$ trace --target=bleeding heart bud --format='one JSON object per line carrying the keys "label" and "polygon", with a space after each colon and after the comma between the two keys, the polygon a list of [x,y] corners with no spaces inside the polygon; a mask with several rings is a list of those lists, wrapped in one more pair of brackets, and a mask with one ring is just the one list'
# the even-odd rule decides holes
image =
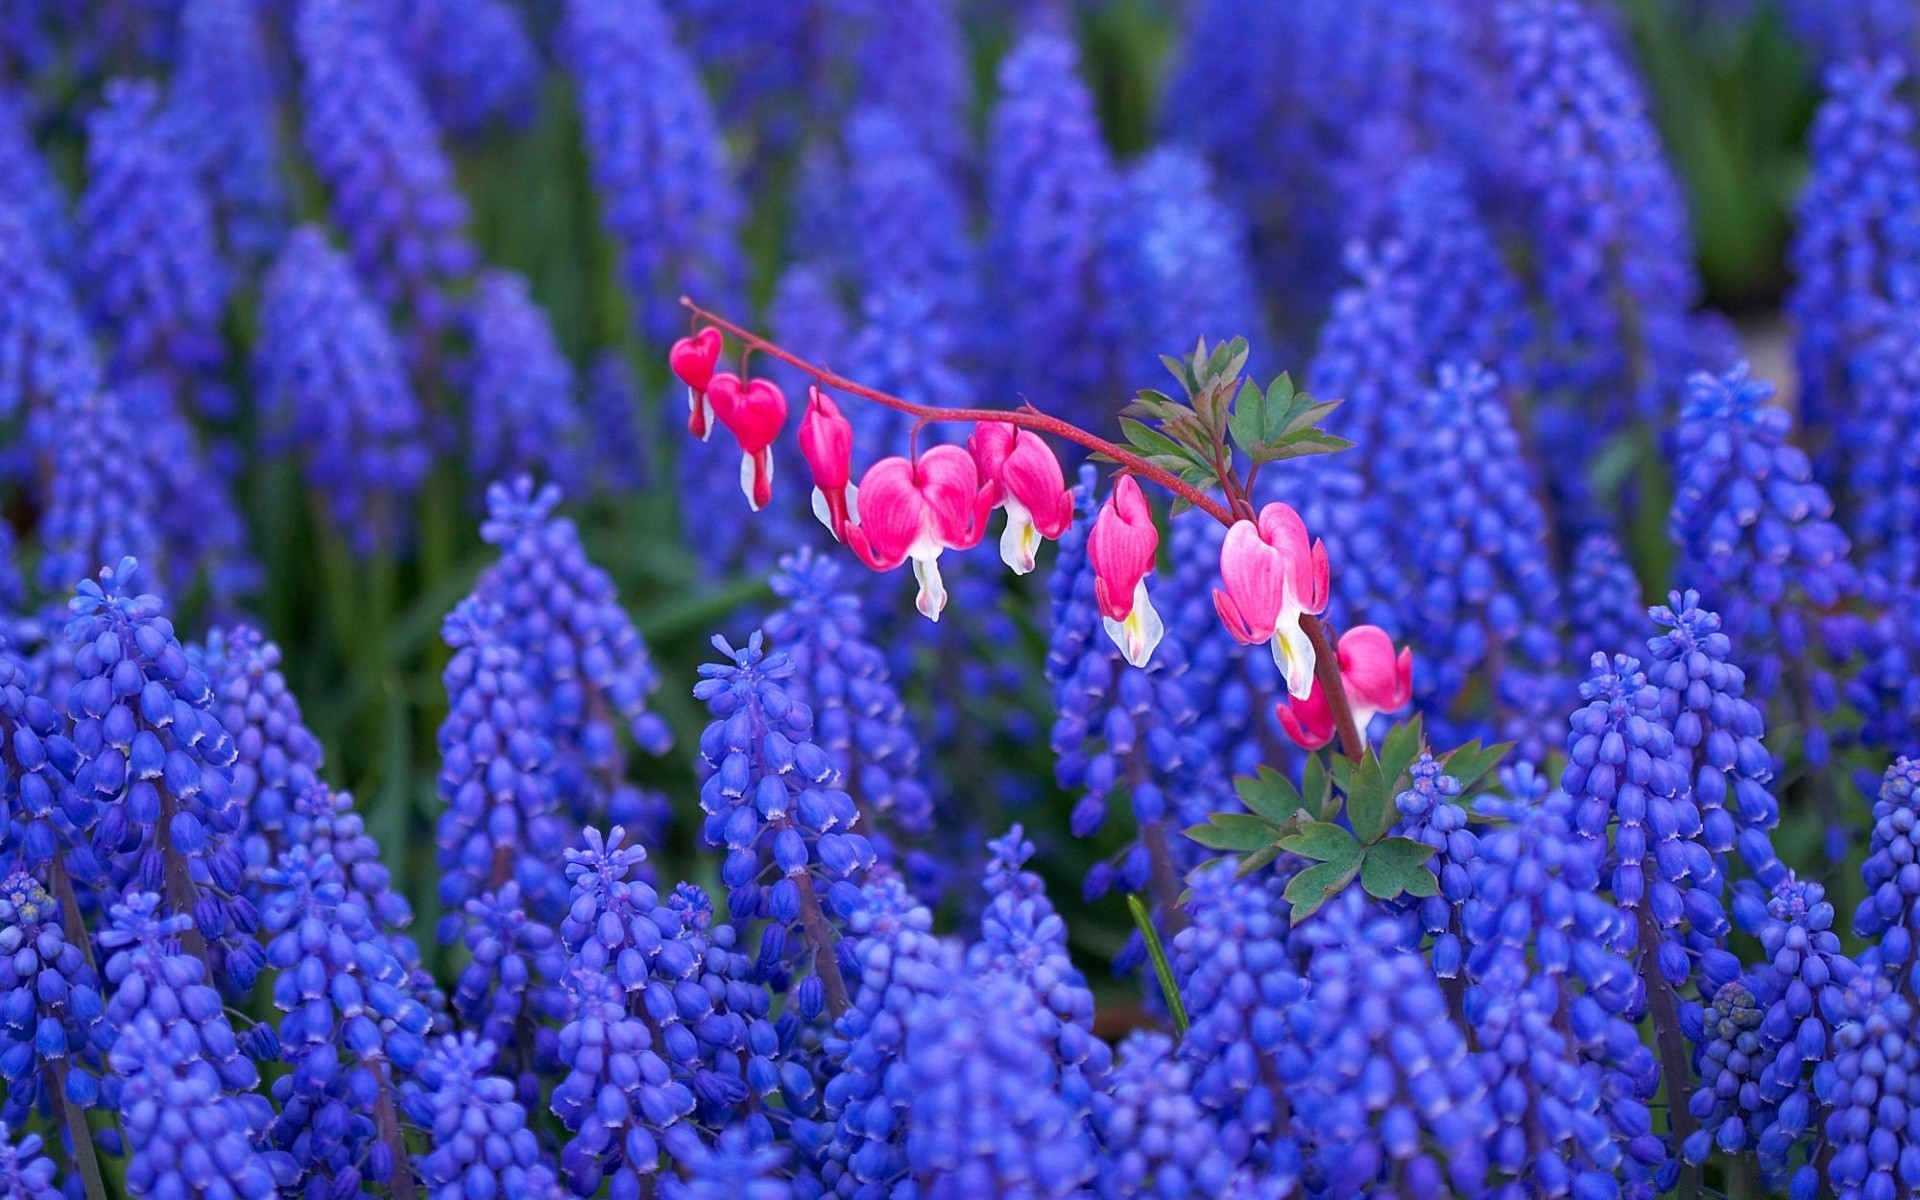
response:
{"label": "bleeding heart bud", "polygon": [[851,517],[848,496],[850,488],[853,431],[850,422],[842,415],[834,402],[816,387],[810,387],[806,411],[801,418],[798,437],[802,453],[809,465],[814,481],[814,510],[839,541],[844,541],[844,530]]}
{"label": "bleeding heart bud", "polygon": [[706,400],[706,393],[713,378],[723,347],[723,336],[717,328],[709,327],[675,342],[669,353],[670,370],[689,388],[689,431],[703,441],[710,435],[712,411]]}

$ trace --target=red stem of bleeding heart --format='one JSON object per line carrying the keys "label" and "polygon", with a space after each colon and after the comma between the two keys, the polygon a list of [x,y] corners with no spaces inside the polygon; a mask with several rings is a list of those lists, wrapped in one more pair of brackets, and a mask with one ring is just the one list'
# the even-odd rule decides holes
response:
{"label": "red stem of bleeding heart", "polygon": [[[747,354],[755,350],[798,369],[825,387],[905,413],[924,423],[973,423],[999,421],[1064,439],[1112,459],[1127,471],[1158,484],[1229,528],[1237,522],[1235,512],[1169,472],[1150,463],[1131,450],[1026,405],[1020,409],[948,408],[919,404],[873,389],[811,362],[740,325],[695,303],[690,297],[682,296],[680,303],[696,318],[741,340]],[[1343,752],[1358,761],[1367,746],[1356,726],[1339,673],[1331,627],[1312,614],[1303,614],[1299,621],[1316,648],[1316,676],[1329,701]],[[1231,489],[1223,478],[1222,488]]]}

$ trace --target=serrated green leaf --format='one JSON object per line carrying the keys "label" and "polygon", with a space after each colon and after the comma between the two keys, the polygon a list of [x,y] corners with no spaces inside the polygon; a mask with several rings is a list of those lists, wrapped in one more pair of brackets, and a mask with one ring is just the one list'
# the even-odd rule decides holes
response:
{"label": "serrated green leaf", "polygon": [[1285,425],[1273,440],[1280,440],[1288,436],[1315,429],[1329,415],[1344,402],[1337,400],[1321,402],[1315,401],[1304,393],[1300,393],[1297,398],[1306,400],[1305,404],[1298,412],[1290,414]]}
{"label": "serrated green leaf", "polygon": [[1160,360],[1166,368],[1182,386],[1183,391],[1190,396],[1197,386],[1191,363],[1185,359],[1162,355]]}
{"label": "serrated green leaf", "polygon": [[1214,813],[1207,824],[1193,826],[1184,831],[1189,838],[1210,849],[1238,852],[1249,852],[1257,850],[1277,840],[1281,832],[1277,824],[1264,818],[1250,814],[1228,813]]}
{"label": "serrated green leaf", "polygon": [[1321,820],[1332,821],[1338,814],[1338,803],[1321,754],[1311,754],[1304,769],[1302,783],[1300,791],[1303,803],[1307,809],[1318,813]]}
{"label": "serrated green leaf", "polygon": [[1131,417],[1122,417],[1120,423],[1123,435],[1133,447],[1147,454],[1162,454],[1183,455],[1183,448],[1174,439],[1139,420]]}
{"label": "serrated green leaf", "polygon": [[1424,750],[1424,727],[1422,717],[1416,714],[1410,721],[1396,725],[1390,730],[1381,748],[1380,754],[1383,778],[1393,793],[1403,790],[1403,778]]}
{"label": "serrated green leaf", "polygon": [[1463,794],[1469,793],[1496,768],[1512,748],[1513,742],[1484,747],[1476,740],[1449,753],[1444,760],[1446,773],[1460,782]]}
{"label": "serrated green leaf", "polygon": [[1280,840],[1281,847],[1290,852],[1318,862],[1346,864],[1358,861],[1364,850],[1350,832],[1341,826],[1327,822],[1314,822],[1304,826],[1297,832]]}
{"label": "serrated green leaf", "polygon": [[1308,457],[1338,453],[1353,448],[1354,443],[1346,439],[1316,431],[1310,431],[1304,434],[1293,435],[1283,442],[1265,445],[1253,456],[1263,463],[1286,461]]}
{"label": "serrated green leaf", "polygon": [[1347,817],[1355,835],[1361,842],[1369,844],[1378,840],[1392,824],[1395,816],[1390,791],[1380,761],[1370,746],[1363,759],[1354,767],[1346,799]]}
{"label": "serrated green leaf", "polygon": [[1259,388],[1249,380],[1244,383],[1235,399],[1229,429],[1235,443],[1242,452],[1252,458],[1255,448],[1267,437],[1266,422],[1266,398]]}
{"label": "serrated green leaf", "polygon": [[1188,1017],[1169,962],[1157,930],[1146,907],[1135,894],[1129,893],[1127,899],[1129,910],[1141,935],[1169,1012],[1177,1036],[1184,1038],[1188,1027]]}
{"label": "serrated green leaf", "polygon": [[1275,842],[1262,849],[1242,856],[1239,860],[1236,869],[1236,877],[1243,879],[1272,863],[1281,851],[1281,847]]}
{"label": "serrated green leaf", "polygon": [[1390,899],[1405,893],[1422,897],[1437,894],[1437,882],[1432,872],[1424,865],[1433,853],[1434,848],[1407,838],[1396,837],[1385,839],[1367,849],[1361,877],[1363,886],[1369,894],[1382,899]]}
{"label": "serrated green leaf", "polygon": [[1283,897],[1292,907],[1291,922],[1297,924],[1308,917],[1330,898],[1349,885],[1362,866],[1357,862],[1346,866],[1329,863],[1321,863],[1303,870],[1289,882]]}
{"label": "serrated green leaf", "polygon": [[1259,767],[1256,776],[1235,778],[1234,783],[1236,794],[1251,812],[1278,822],[1284,822],[1292,818],[1302,806],[1302,797],[1290,780],[1265,765]]}

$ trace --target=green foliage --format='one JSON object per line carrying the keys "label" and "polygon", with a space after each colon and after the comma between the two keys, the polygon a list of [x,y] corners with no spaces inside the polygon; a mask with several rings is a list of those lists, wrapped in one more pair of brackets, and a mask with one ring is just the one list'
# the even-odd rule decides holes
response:
{"label": "green foliage", "polygon": [[[1242,337],[1208,347],[1203,338],[1189,359],[1166,356],[1161,359],[1182,387],[1185,399],[1177,400],[1160,391],[1144,388],[1120,416],[1126,441],[1148,461],[1202,492],[1222,483],[1222,474],[1234,470],[1234,449],[1258,467],[1267,463],[1346,450],[1353,444],[1325,432],[1319,425],[1341,402],[1319,401],[1295,387],[1289,375],[1281,374],[1265,391],[1242,375],[1250,349]],[[1175,513],[1187,506],[1176,501]]]}
{"label": "green foliage", "polygon": [[[1255,776],[1236,778],[1235,789],[1248,813],[1214,813],[1207,823],[1187,830],[1187,836],[1208,848],[1239,855],[1237,870],[1242,878],[1273,863],[1282,851],[1313,862],[1291,880],[1285,892],[1296,924],[1358,879],[1369,894],[1384,899],[1405,894],[1423,898],[1437,893],[1437,882],[1427,863],[1433,848],[1408,838],[1388,835],[1399,818],[1394,798],[1410,786],[1410,770],[1426,750],[1423,722],[1418,716],[1393,728],[1377,752],[1371,747],[1359,762],[1336,756],[1329,766],[1320,754],[1309,757],[1300,788],[1268,766],[1261,766]],[[1486,780],[1511,747],[1507,745],[1484,746],[1477,740],[1440,757],[1446,771],[1461,782],[1464,795]]]}
{"label": "green foliage", "polygon": [[1177,1037],[1184,1038],[1187,1032],[1189,1020],[1162,942],[1149,912],[1137,895],[1128,894],[1127,900],[1130,913],[1141,934],[1160,989],[1169,1009],[1169,1013]]}

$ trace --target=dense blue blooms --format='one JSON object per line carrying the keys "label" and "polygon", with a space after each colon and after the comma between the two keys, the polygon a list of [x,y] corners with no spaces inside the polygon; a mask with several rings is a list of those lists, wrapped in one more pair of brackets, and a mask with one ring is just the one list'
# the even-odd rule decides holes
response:
{"label": "dense blue blooms", "polygon": [[558,1037],[558,1053],[569,1072],[553,1092],[553,1110],[572,1136],[563,1149],[561,1160],[570,1186],[579,1194],[593,1194],[607,1175],[612,1174],[612,1195],[619,1200],[639,1200],[647,1180],[659,1170],[663,1150],[677,1159],[691,1159],[701,1142],[689,1118],[697,1105],[692,1089],[672,1075],[645,1017],[632,1011],[625,991],[611,976],[588,970],[571,971],[566,980],[572,1017]]}
{"label": "dense blue blooms", "polygon": [[405,359],[380,310],[364,292],[347,258],[333,248],[318,227],[304,226],[287,239],[262,287],[257,373],[269,447],[300,452],[309,484],[327,498],[329,513],[362,555],[396,547],[413,498],[431,465],[423,415],[408,378]]}
{"label": "dense blue blooms", "polygon": [[628,739],[644,753],[659,756],[669,748],[672,737],[663,719],[646,706],[659,681],[646,646],[619,600],[611,577],[587,557],[573,520],[555,514],[561,491],[551,483],[538,488],[525,476],[487,489],[488,517],[481,529],[483,539],[498,548],[500,559],[481,573],[475,592],[499,608],[500,635],[518,651],[519,668],[545,708],[546,736],[552,739],[557,792],[579,820],[611,815],[614,820],[662,833],[666,817],[659,798],[644,794],[627,781],[622,743]]}
{"label": "dense blue blooms", "polygon": [[1894,588],[1909,586],[1920,574],[1920,475],[1910,467],[1920,453],[1920,316],[1905,308],[1889,313],[1865,347],[1852,360],[1848,374],[1851,388],[1835,418],[1833,452],[1823,474],[1834,481],[1834,491],[1844,499],[1845,528],[1855,550],[1855,562],[1867,579]]}
{"label": "dense blue blooms", "polygon": [[0,1120],[0,1192],[25,1200],[64,1200],[63,1194],[55,1185],[55,1163],[42,1152],[44,1143],[40,1134],[28,1133],[16,1138],[6,1122]]}
{"label": "dense blue blooms", "polygon": [[200,386],[202,374],[219,366],[225,354],[219,328],[226,305],[229,282],[208,197],[170,140],[157,86],[149,82],[117,80],[107,85],[102,106],[88,120],[87,185],[78,202],[81,277],[96,326],[113,333],[113,368],[123,378],[148,370],[165,376],[180,396],[190,391],[203,411],[226,416],[232,403],[216,386]]}
{"label": "dense blue blooms", "polygon": [[1913,55],[1913,42],[1920,17],[1904,0],[1858,0],[1851,4],[1833,5],[1817,0],[1781,0],[1779,6],[1790,30],[1805,42],[1820,62],[1844,63],[1874,56],[1900,53],[1911,63]]}
{"label": "dense blue blooms", "polygon": [[69,737],[63,695],[39,680],[10,645],[0,652],[0,799],[7,806],[6,857],[37,867],[51,865],[57,857],[65,860],[69,870],[88,880],[98,879],[100,872],[90,835],[98,810],[91,796],[82,795],[72,787],[71,774],[80,759]]}
{"label": "dense blue blooms", "polygon": [[[8,206],[25,218],[47,261],[64,268],[73,261],[75,240],[66,197],[47,160],[34,140],[29,97],[12,87],[0,89],[0,164],[4,164],[10,181]],[[13,254],[8,252],[7,261],[13,262]]]}
{"label": "dense blue blooms", "polygon": [[284,1013],[277,1036],[292,1070],[274,1080],[271,1090],[280,1110],[270,1134],[272,1144],[294,1155],[310,1184],[352,1195],[362,1179],[383,1184],[406,1159],[395,1116],[396,1075],[413,1071],[425,1049],[424,1038],[433,1023],[432,1013],[409,994],[408,970],[391,952],[368,913],[349,893],[333,858],[295,846],[262,875],[269,895],[262,907],[262,922],[270,937],[266,957],[275,970],[272,1003]]}
{"label": "dense blue blooms", "polygon": [[300,798],[321,787],[318,774],[324,756],[321,744],[304,722],[300,707],[281,670],[281,649],[252,626],[240,625],[210,630],[203,646],[188,646],[189,661],[207,676],[213,713],[234,741],[236,750],[231,790],[232,801],[243,813],[242,839],[248,874],[254,877],[288,844],[305,844],[309,839],[289,836],[302,823],[295,810]]}
{"label": "dense blue blooms", "polygon": [[[1824,1125],[1826,1165],[1824,1182],[1839,1200],[1873,1200],[1892,1195],[1914,1177],[1914,1147],[1908,1134],[1906,1115],[1920,1105],[1920,1037],[1916,1037],[1914,1007],[1904,993],[1882,977],[1864,972],[1847,991],[1844,1018],[1833,1035],[1830,1056],[1815,1075],[1815,1094],[1829,1107]],[[1814,1194],[1811,1185],[1796,1194]]]}
{"label": "dense blue blooms", "polygon": [[1392,485],[1402,506],[1403,553],[1415,590],[1408,605],[1416,668],[1416,697],[1435,712],[1457,712],[1456,699],[1483,670],[1494,688],[1493,705],[1509,731],[1522,739],[1523,754],[1537,758],[1543,742],[1551,742],[1561,700],[1549,677],[1560,661],[1561,598],[1549,555],[1547,522],[1539,504],[1539,482],[1491,375],[1472,364],[1462,368],[1443,364],[1435,387],[1426,394],[1416,437],[1409,444],[1409,475]]}
{"label": "dense blue blooms", "polygon": [[[101,372],[72,288],[47,255],[44,228],[29,212],[0,203],[0,314],[0,416],[24,419],[32,449],[45,453],[61,442],[61,436],[81,433],[55,414],[59,408],[88,402],[101,383]],[[25,469],[19,464],[10,464],[15,472]]]}
{"label": "dense blue blooms", "polygon": [[1731,639],[1720,630],[1719,615],[1702,609],[1696,592],[1670,594],[1669,605],[1652,609],[1653,620],[1665,631],[1649,640],[1648,681],[1660,690],[1660,719],[1673,735],[1677,755],[1692,762],[1689,774],[1702,821],[1702,837],[1708,848],[1720,854],[1732,849],[1742,832],[1768,830],[1779,822],[1778,802],[1767,787],[1774,775],[1771,757],[1761,741],[1765,731],[1763,714],[1745,695],[1745,674],[1729,660],[1734,652]]}
{"label": "dense blue blooms", "polygon": [[1663,152],[1639,83],[1604,15],[1580,0],[1509,0],[1498,12],[1515,161],[1546,311],[1542,386],[1570,390],[1591,418],[1665,414],[1695,361],[1690,310],[1699,293],[1684,197]]}
{"label": "dense blue blooms", "polygon": [[73,776],[77,793],[101,806],[92,839],[114,889],[133,887],[164,894],[171,914],[190,917],[189,945],[204,937],[228,981],[244,993],[261,966],[254,905],[242,892],[243,865],[239,835],[245,815],[231,795],[236,746],[214,712],[209,677],[190,662],[157,598],[129,590],[136,563],[126,560],[79,585],[65,637],[74,648],[75,679],[66,698],[73,744],[81,760]]}
{"label": "dense blue blooms", "polygon": [[524,473],[540,474],[571,490],[578,490],[582,479],[582,429],[573,367],[559,348],[545,311],[533,300],[525,277],[503,270],[488,270],[480,276],[472,308],[473,355],[466,384],[470,475],[477,479],[492,480]]}
{"label": "dense blue blooms", "polygon": [[1238,1127],[1219,1123],[1193,1096],[1193,1067],[1176,1057],[1174,1043],[1166,1035],[1137,1030],[1119,1047],[1110,1090],[1098,1100],[1097,1126],[1102,1148],[1096,1194],[1104,1200],[1149,1196],[1161,1200],[1201,1200],[1222,1195],[1236,1167],[1250,1149]]}
{"label": "dense blue blooms", "polygon": [[[968,215],[952,169],[923,141],[917,140],[912,126],[899,111],[887,108],[863,108],[850,115],[844,132],[845,176],[830,199],[839,206],[831,216],[844,230],[856,231],[846,270],[862,296],[883,287],[905,288],[923,295],[933,316],[948,325],[950,337],[973,338],[979,300],[978,264],[968,229]],[[892,76],[900,69],[897,63],[885,73]]]}
{"label": "dense blue blooms", "polygon": [[[1749,378],[1743,365],[1722,376],[1698,374],[1689,381],[1688,400],[1676,438],[1674,498],[1668,521],[1669,535],[1682,554],[1679,573],[1723,619],[1757,698],[1772,697],[1787,671],[1801,674],[1788,688],[1818,702],[1822,688],[1813,669],[1810,622],[1855,589],[1846,536],[1830,520],[1832,505],[1825,490],[1813,480],[1809,458],[1787,438],[1790,414],[1767,403],[1774,391],[1770,384]],[[1809,743],[1808,758],[1817,764],[1824,760],[1823,746]],[[1802,735],[1814,740],[1818,731],[1806,727]]]}
{"label": "dense blue blooms", "polygon": [[1215,620],[1194,627],[1173,621],[1146,669],[1132,668],[1101,626],[1086,543],[1095,513],[1090,471],[1083,471],[1075,497],[1078,517],[1060,540],[1060,556],[1048,581],[1052,615],[1046,668],[1055,706],[1050,741],[1056,757],[1055,780],[1076,797],[1070,826],[1076,837],[1092,837],[1105,826],[1112,803],[1126,803],[1135,834],[1113,860],[1094,864],[1084,884],[1088,897],[1099,897],[1115,884],[1129,892],[1151,892],[1154,904],[1171,913],[1182,873],[1203,858],[1205,852],[1178,833],[1225,803],[1226,787],[1221,765],[1202,740],[1199,679],[1190,668],[1183,639],[1214,627]]}
{"label": "dense blue blooms", "polygon": [[1914,146],[1915,113],[1900,93],[1907,74],[1897,61],[1868,59],[1834,66],[1826,75],[1828,96],[1819,110],[1809,137],[1811,172],[1802,195],[1788,258],[1796,278],[1786,302],[1797,328],[1795,355],[1800,385],[1799,405],[1809,431],[1821,436],[1862,408],[1885,402],[1868,394],[1868,384],[1851,384],[1848,375],[1892,306],[1911,301],[1920,275],[1920,150]]}
{"label": "dense blue blooms", "polygon": [[1866,892],[1852,918],[1855,934],[1878,942],[1871,952],[1878,965],[1896,979],[1906,976],[1920,957],[1914,941],[1920,930],[1920,824],[1920,762],[1903,756],[1887,769],[1872,810],[1873,825],[1862,873]]}
{"label": "dense blue blooms", "polygon": [[474,136],[495,122],[521,126],[531,119],[538,96],[542,65],[521,8],[505,0],[384,0],[386,32],[415,74],[440,126],[456,134]]}
{"label": "dense blue blooms", "polygon": [[583,384],[583,416],[588,431],[590,479],[595,490],[615,495],[625,495],[640,490],[646,479],[650,461],[641,439],[639,389],[630,365],[617,354],[610,351],[597,355],[588,367]]}
{"label": "dense blue blooms", "polygon": [[542,1197],[557,1191],[556,1173],[546,1162],[535,1133],[526,1127],[526,1110],[514,1100],[512,1084],[490,1073],[496,1047],[468,1032],[460,1036],[448,1035],[431,1044],[415,1071],[416,1087],[402,1103],[407,1114],[428,1137],[429,1150],[415,1158],[421,1179],[431,1200],[465,1200],[496,1195]]}
{"label": "dense blue blooms", "polygon": [[460,913],[466,903],[516,880],[536,912],[552,917],[562,902],[560,855],[568,834],[560,806],[550,710],[529,672],[526,657],[509,635],[504,613],[495,602],[470,595],[444,620],[442,633],[454,653],[443,673],[449,709],[436,738],[442,757],[437,789],[446,806],[438,821],[439,896],[445,912],[437,933],[442,944],[455,941],[466,922]]}
{"label": "dense blue blooms", "polygon": [[183,950],[180,938],[193,928],[193,919],[185,914],[164,915],[161,897],[149,892],[130,892],[108,912],[111,924],[99,933],[100,946],[109,953],[102,972],[112,990],[103,1013],[109,1029],[118,1035],[144,1016],[154,1020],[161,1032],[170,1036],[185,1029],[195,1062],[211,1072],[221,1090],[242,1098],[247,1109],[262,1113],[268,1111],[264,1096],[252,1095],[259,1082],[257,1067],[243,1052],[225,1010],[220,992],[207,981],[205,963]]}
{"label": "dense blue blooms", "polygon": [[230,255],[249,267],[273,253],[289,227],[289,204],[277,142],[277,101],[259,0],[189,0],[181,7],[179,61],[168,97],[166,119],[180,160],[202,181],[214,206],[223,243]]}
{"label": "dense blue blooms", "polygon": [[919,1194],[931,1200],[953,1200],[984,1195],[1043,1197],[1081,1196],[1094,1173],[1094,1146],[1088,1129],[1062,1088],[1049,1048],[1049,1024],[1036,1011],[1033,991],[1005,977],[989,976],[959,983],[944,996],[924,999],[909,1012],[905,1024],[902,1069],[890,1081],[889,1091],[897,1089],[908,1098],[905,1143],[908,1170]]}
{"label": "dense blue blooms", "polygon": [[663,1200],[791,1200],[795,1193],[791,1185],[776,1175],[787,1155],[777,1146],[755,1144],[751,1132],[743,1125],[722,1131],[716,1148],[695,1151],[686,1166],[687,1176],[684,1183],[671,1178],[662,1181]]}
{"label": "dense blue blooms", "polygon": [[152,490],[141,499],[163,539],[159,573],[169,596],[186,596],[202,581],[217,612],[229,614],[260,587],[261,572],[248,547],[248,531],[235,494],[237,467],[214,443],[203,443],[180,402],[156,375],[126,381],[119,390],[126,417],[138,441],[148,479],[114,483],[117,489],[144,483]]}
{"label": "dense blue blooms", "polygon": [[0,1078],[6,1082],[6,1099],[0,1107],[0,1120],[18,1125],[49,1105],[55,1083],[67,1100],[80,1107],[92,1107],[99,1099],[100,1056],[112,1042],[113,1027],[103,1022],[102,986],[82,947],[67,940],[58,903],[41,882],[26,870],[13,870],[0,883]]}
{"label": "dense blue blooms", "polygon": [[1862,715],[1861,741],[1901,754],[1920,755],[1920,587],[1911,584],[1889,590],[1882,598],[1885,607],[1867,623],[1857,643],[1862,660],[1860,668],[1845,686],[1846,701]]}
{"label": "dense blue blooms", "polygon": [[650,341],[664,345],[684,327],[684,314],[674,299],[684,293],[724,310],[736,302],[742,283],[743,266],[738,240],[745,207],[733,184],[718,123],[695,66],[676,40],[671,22],[657,0],[566,0],[560,36],[561,54],[577,83],[583,130],[594,182],[601,192],[602,224],[621,248],[623,277],[638,308],[639,326]]}
{"label": "dense blue blooms", "polygon": [[1110,317],[1097,286],[1101,233],[1118,195],[1118,180],[1095,115],[1092,95],[1079,75],[1079,52],[1074,42],[1059,32],[1040,27],[1026,34],[1000,62],[987,159],[988,271],[995,319],[989,357],[997,365],[996,382],[1006,395],[1025,394],[1053,412],[1076,416],[1099,433],[1113,429],[1110,400],[1103,392],[1113,372]]}
{"label": "dense blue blooms", "polygon": [[[781,560],[781,569],[769,582],[786,606],[768,618],[763,629],[773,646],[790,657],[795,668],[785,688],[792,699],[813,709],[816,741],[827,751],[847,788],[870,821],[880,816],[897,832],[916,839],[932,832],[933,800],[922,775],[917,731],[890,677],[886,656],[869,639],[858,593],[843,589],[839,564],[805,549]],[[892,854],[889,843],[878,847]]]}
{"label": "dense blue blooms", "polygon": [[850,65],[850,86],[857,103],[890,109],[905,126],[913,142],[925,147],[939,166],[952,168],[967,157],[972,90],[969,48],[960,5],[951,0],[825,0],[816,5],[827,12],[825,48],[836,61]]}
{"label": "dense blue blooms", "polygon": [[165,1027],[151,1012],[142,1010],[121,1031],[110,1056],[115,1070],[122,1078],[120,1113],[129,1152],[126,1184],[131,1195],[166,1200],[178,1196],[217,1196],[248,1200],[266,1200],[278,1194],[276,1184],[292,1180],[293,1165],[289,1155],[262,1153],[254,1144],[272,1117],[264,1096],[229,1094],[200,1055],[196,1032],[188,1026]]}
{"label": "dense blue blooms", "polygon": [[1130,356],[1119,364],[1125,385],[1157,383],[1164,374],[1160,354],[1189,354],[1197,338],[1214,344],[1237,336],[1262,346],[1263,319],[1254,280],[1245,219],[1214,194],[1210,169],[1196,154],[1181,147],[1159,147],[1128,168],[1121,195],[1110,218],[1103,255],[1103,286],[1112,302],[1117,335]]}
{"label": "dense blue blooms", "polygon": [[1585,535],[1576,546],[1566,584],[1569,613],[1569,659],[1588,662],[1595,653],[1611,655],[1632,651],[1642,639],[1646,613],[1639,582],[1618,541],[1610,534],[1598,532]]}
{"label": "dense blue blooms", "polygon": [[1350,281],[1334,296],[1331,311],[1319,332],[1315,350],[1306,371],[1305,386],[1317,396],[1344,401],[1331,428],[1361,448],[1376,491],[1383,492],[1394,477],[1406,431],[1417,427],[1421,398],[1429,384],[1430,355],[1417,320],[1422,299],[1406,269],[1406,251],[1398,242],[1387,242],[1376,253],[1355,242],[1345,255]]}
{"label": "dense blue blooms", "polygon": [[1433,849],[1426,866],[1438,879],[1438,894],[1421,898],[1414,907],[1431,941],[1429,953],[1436,975],[1442,978],[1458,977],[1464,954],[1458,908],[1468,900],[1473,890],[1472,874],[1479,857],[1479,837],[1469,825],[1465,807],[1460,803],[1461,781],[1445,774],[1443,765],[1429,754],[1422,754],[1409,770],[1409,788],[1395,796],[1395,805],[1400,817],[1394,831],[1400,836],[1407,837]]}
{"label": "dense blue blooms", "polygon": [[346,0],[299,0],[294,43],[302,71],[302,138],[317,173],[329,191],[332,215],[358,271],[380,303],[392,310],[402,309],[425,330],[437,330],[449,317],[446,289],[470,272],[475,254],[466,240],[466,203],[456,189],[453,171],[419,88],[395,54],[369,8]]}

